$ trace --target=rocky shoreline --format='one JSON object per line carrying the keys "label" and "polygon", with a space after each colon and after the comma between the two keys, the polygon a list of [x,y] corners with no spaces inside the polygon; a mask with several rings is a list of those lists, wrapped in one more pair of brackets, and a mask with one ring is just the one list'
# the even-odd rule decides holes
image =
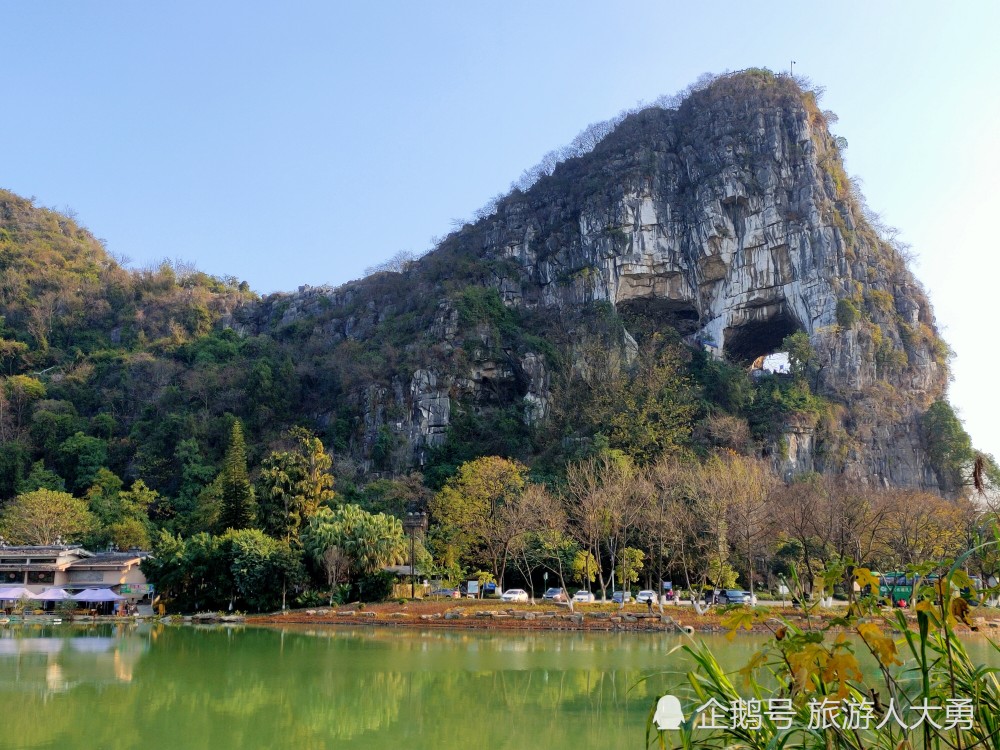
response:
{"label": "rocky shoreline", "polygon": [[[359,604],[292,610],[242,618],[248,624],[270,625],[353,626],[364,625],[466,630],[531,630],[616,632],[621,631],[674,633],[727,633],[730,629],[722,623],[728,613],[716,610],[700,615],[685,607],[667,606],[662,613],[655,609],[652,613],[636,605],[622,609],[615,605],[590,605],[571,611],[565,607],[554,608],[550,605],[504,605],[498,602],[449,602],[391,603],[369,605]],[[1000,612],[991,609],[971,619],[980,634],[995,634],[1000,631]],[[809,622],[801,610],[788,607],[767,610],[773,617],[771,624],[777,628],[779,618],[806,628]],[[813,626],[825,624],[844,613],[834,611],[823,611],[810,615]],[[766,634],[773,632],[766,622],[755,622],[748,632]],[[221,622],[234,621],[235,615],[215,620]],[[959,624],[958,629],[967,632],[972,630]]]}

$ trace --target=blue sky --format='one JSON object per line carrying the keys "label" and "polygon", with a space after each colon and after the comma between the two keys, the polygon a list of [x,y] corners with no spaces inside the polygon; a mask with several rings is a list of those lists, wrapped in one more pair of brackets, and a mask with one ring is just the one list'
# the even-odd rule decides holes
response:
{"label": "blue sky", "polygon": [[117,254],[140,266],[168,257],[190,260],[209,273],[238,275],[261,293],[357,278],[364,268],[403,249],[419,252],[509,184],[550,149],[566,144],[587,124],[688,85],[701,74],[757,66],[795,70],[827,88],[822,105],[840,115],[834,131],[848,138],[847,171],[862,178],[869,203],[903,234],[919,257],[915,270],[928,288],[946,337],[957,353],[952,396],[978,446],[1000,456],[1000,429],[994,416],[993,285],[1000,276],[1000,257],[989,217],[995,215],[1000,158],[997,142],[1000,2],[769,3],[571,2],[336,3],[176,2],[170,4],[21,0],[0,5],[7,71],[0,131],[4,152],[0,185],[52,207],[71,210]]}

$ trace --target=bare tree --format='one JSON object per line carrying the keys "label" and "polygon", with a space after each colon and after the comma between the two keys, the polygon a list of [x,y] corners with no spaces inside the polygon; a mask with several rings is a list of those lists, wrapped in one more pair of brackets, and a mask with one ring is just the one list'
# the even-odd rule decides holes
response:
{"label": "bare tree", "polygon": [[340,547],[330,546],[322,555],[321,561],[323,569],[327,576],[327,582],[330,589],[330,594],[329,605],[333,606],[333,599],[336,586],[340,581],[344,580],[349,569],[350,558]]}
{"label": "bare tree", "polygon": [[887,507],[887,517],[885,541],[894,561],[898,563],[900,568],[913,564],[956,557],[965,547],[967,542],[966,528],[973,510],[967,501],[950,501],[929,493],[921,493],[903,490],[884,492],[884,503]]}
{"label": "bare tree", "polygon": [[567,470],[567,483],[565,495],[567,516],[570,520],[569,532],[576,539],[583,549],[591,554],[597,563],[596,573],[602,594],[602,600],[606,600],[606,586],[601,558],[601,542],[608,522],[606,510],[604,506],[599,464],[597,460],[592,459],[579,463],[570,465]]}
{"label": "bare tree", "polygon": [[662,584],[665,572],[675,560],[680,561],[683,556],[684,545],[682,517],[686,514],[678,497],[678,488],[683,486],[684,469],[675,457],[664,457],[649,468],[644,480],[644,489],[648,496],[641,528],[648,545],[657,581],[655,588],[662,613],[663,591]]}
{"label": "bare tree", "polygon": [[44,352],[49,349],[49,338],[56,315],[59,299],[58,293],[53,291],[45,291],[28,307],[28,317],[26,325],[36,344],[37,348]]}
{"label": "bare tree", "polygon": [[559,500],[540,485],[533,485],[525,494],[525,499],[528,506],[527,518],[533,527],[532,533],[537,544],[541,563],[559,579],[560,587],[567,596],[567,604],[572,612],[574,609],[573,600],[569,595],[566,579],[572,567],[572,559],[578,549],[577,542],[567,534],[568,520],[564,509]]}
{"label": "bare tree", "polygon": [[730,545],[729,514],[735,484],[727,474],[724,462],[717,454],[704,463],[692,466],[690,470],[689,498],[692,512],[699,521],[707,542],[706,569],[703,574],[716,588],[725,588],[733,575],[729,560]]}
{"label": "bare tree", "polygon": [[823,517],[823,509],[829,506],[826,497],[827,486],[819,475],[813,475],[779,489],[776,508],[781,520],[781,528],[788,537],[795,540],[801,547],[802,561],[806,571],[806,592],[810,591],[817,571],[816,564],[826,543],[822,535],[816,532],[825,526],[817,521]]}
{"label": "bare tree", "polygon": [[370,276],[377,273],[401,273],[405,271],[417,260],[417,256],[409,250],[400,250],[387,260],[364,269],[364,276]]}
{"label": "bare tree", "polygon": [[774,527],[774,498],[778,483],[778,479],[769,463],[760,459],[746,457],[730,452],[725,452],[718,457],[718,470],[722,472],[729,486],[730,497],[728,507],[730,519],[729,524],[734,551],[743,559],[750,593],[754,595],[754,562],[765,545],[765,541],[772,536]]}
{"label": "bare tree", "polygon": [[550,506],[555,505],[558,509],[558,500],[549,493],[543,485],[529,484],[525,489],[520,498],[523,509],[521,520],[522,526],[512,539],[510,546],[510,557],[515,567],[526,581],[532,601],[535,599],[534,584],[534,573],[544,564],[539,549],[538,538],[541,531],[545,528],[547,516],[551,513]]}
{"label": "bare tree", "polygon": [[497,505],[491,516],[484,525],[485,543],[498,576],[498,581],[502,591],[504,574],[510,560],[519,554],[523,555],[529,536],[543,526],[547,504],[553,501],[543,486],[530,484],[521,492],[513,492],[506,497],[504,502]]}
{"label": "bare tree", "polygon": [[[604,455],[570,466],[567,472],[566,510],[570,521],[570,533],[586,551],[591,553],[598,564],[597,574],[602,593],[602,600],[606,601],[607,585],[614,582],[614,572],[631,538],[640,526],[648,496],[642,489],[639,475],[627,460]],[[610,582],[605,576],[604,560],[608,563],[611,576]]]}

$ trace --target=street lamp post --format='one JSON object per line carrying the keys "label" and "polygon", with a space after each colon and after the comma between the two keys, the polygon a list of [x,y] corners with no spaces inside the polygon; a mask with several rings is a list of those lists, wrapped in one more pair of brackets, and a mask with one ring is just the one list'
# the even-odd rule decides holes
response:
{"label": "street lamp post", "polygon": [[428,523],[427,514],[422,512],[408,512],[403,522],[404,530],[408,532],[411,538],[410,553],[411,593],[411,599],[415,599],[415,538],[418,531],[425,531]]}

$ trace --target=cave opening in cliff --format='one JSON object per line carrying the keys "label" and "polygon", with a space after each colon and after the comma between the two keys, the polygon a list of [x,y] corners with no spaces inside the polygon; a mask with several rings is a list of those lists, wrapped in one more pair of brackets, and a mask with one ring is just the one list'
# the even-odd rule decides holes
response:
{"label": "cave opening in cliff", "polygon": [[616,308],[627,330],[639,341],[643,340],[647,335],[672,328],[683,337],[699,330],[700,316],[697,310],[691,303],[673,300],[652,298],[634,298],[617,303]]}
{"label": "cave opening in cliff", "polygon": [[741,365],[748,366],[760,357],[764,357],[782,351],[782,343],[786,337],[800,330],[800,326],[788,314],[782,313],[775,317],[761,321],[752,321],[725,329],[724,336],[724,351],[728,359]]}

